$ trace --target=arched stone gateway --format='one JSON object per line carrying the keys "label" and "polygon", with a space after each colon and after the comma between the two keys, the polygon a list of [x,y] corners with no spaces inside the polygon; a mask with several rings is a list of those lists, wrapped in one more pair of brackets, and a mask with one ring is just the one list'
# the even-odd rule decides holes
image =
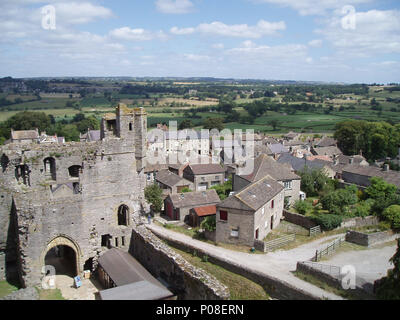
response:
{"label": "arched stone gateway", "polygon": [[[68,237],[64,235],[60,235],[49,242],[42,254],[41,259],[42,266],[44,266],[48,263],[54,261],[57,274],[60,272],[65,273],[72,272],[73,277],[82,273],[81,261],[82,255],[79,246],[75,241]],[[63,262],[68,262],[69,265],[67,265]],[[61,270],[61,266],[63,269]],[[73,270],[69,269],[73,268]]]}

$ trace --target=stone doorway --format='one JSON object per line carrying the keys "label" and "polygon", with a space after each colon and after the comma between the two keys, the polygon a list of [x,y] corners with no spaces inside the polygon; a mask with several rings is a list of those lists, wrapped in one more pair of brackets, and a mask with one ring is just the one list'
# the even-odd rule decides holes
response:
{"label": "stone doorway", "polygon": [[45,266],[54,266],[57,275],[66,275],[72,277],[78,276],[77,260],[75,251],[71,247],[64,245],[59,245],[50,249],[47,253],[45,257]]}

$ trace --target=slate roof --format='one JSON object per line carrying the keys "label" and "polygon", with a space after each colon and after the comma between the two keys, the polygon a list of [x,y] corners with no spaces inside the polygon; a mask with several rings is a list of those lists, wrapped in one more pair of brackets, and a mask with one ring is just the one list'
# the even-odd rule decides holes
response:
{"label": "slate roof", "polygon": [[249,211],[256,211],[272,199],[285,188],[270,177],[267,176],[262,179],[255,182],[249,185],[242,190],[236,194],[226,199],[219,204],[218,205],[219,208],[230,208]]}
{"label": "slate roof", "polygon": [[189,166],[194,174],[196,175],[215,174],[224,173],[226,169],[219,164],[196,164],[194,165],[189,165]]}
{"label": "slate roof", "polygon": [[340,155],[342,154],[341,150],[335,146],[332,146],[328,147],[321,147],[313,148],[313,153],[316,153],[316,155],[325,155],[329,156]]}
{"label": "slate roof", "polygon": [[174,139],[179,140],[184,140],[188,137],[191,139],[209,139],[209,133],[208,131],[204,133],[204,137],[201,131],[199,131],[184,129],[186,130],[179,130],[175,132],[172,134],[173,131],[168,131],[164,132],[164,136],[166,140]]}
{"label": "slate roof", "polygon": [[302,171],[305,167],[306,166],[311,169],[320,169],[324,167],[325,163],[324,162],[316,161],[309,161],[302,158],[295,157],[288,153],[286,153],[281,155],[277,161],[278,163],[285,164],[285,163],[290,164],[293,169],[298,172],[298,171]]}
{"label": "slate roof", "polygon": [[400,172],[391,170],[387,171],[383,171],[383,169],[378,167],[372,166],[365,166],[353,164],[351,165],[345,166],[342,170],[343,173],[346,172],[369,177],[380,177],[384,179],[387,183],[393,184],[400,188]]}
{"label": "slate roof", "polygon": [[278,144],[274,144],[268,145],[268,147],[271,153],[269,154],[277,154],[289,152],[289,149],[283,145],[279,143]]}
{"label": "slate roof", "polygon": [[180,183],[185,183],[189,184],[192,183],[183,178],[168,170],[162,170],[157,173],[155,179],[165,185],[172,187]]}
{"label": "slate roof", "polygon": [[253,182],[261,179],[268,175],[274,179],[279,181],[286,180],[297,180],[301,178],[293,172],[290,166],[279,163],[270,157],[264,154],[262,154],[254,160],[254,169],[252,174],[246,175],[239,175],[243,178],[249,181],[249,182]]}
{"label": "slate roof", "polygon": [[101,300],[144,300],[159,300],[169,298],[173,296],[171,292],[165,288],[162,288],[150,282],[146,281],[140,281],[134,283],[105,290],[99,292]]}
{"label": "slate roof", "polygon": [[169,195],[170,200],[171,198],[172,203],[175,208],[190,207],[197,207],[199,206],[215,204],[220,202],[220,199],[217,193],[214,189],[210,189],[205,191],[191,192],[179,194],[173,194]]}
{"label": "slate roof", "polygon": [[337,141],[333,138],[329,137],[323,137],[316,145],[316,147],[326,147],[335,146],[337,145]]}
{"label": "slate roof", "polygon": [[117,286],[121,286],[145,280],[151,282],[156,285],[160,286],[162,289],[163,285],[151,275],[134,257],[127,252],[114,248],[112,248],[99,257],[98,262],[105,271],[116,285]]}
{"label": "slate roof", "polygon": [[366,161],[366,159],[362,156],[360,155],[348,156],[341,154],[338,158],[340,164],[344,164],[346,165],[350,164],[350,158],[353,158],[353,164],[359,164],[364,161]]}

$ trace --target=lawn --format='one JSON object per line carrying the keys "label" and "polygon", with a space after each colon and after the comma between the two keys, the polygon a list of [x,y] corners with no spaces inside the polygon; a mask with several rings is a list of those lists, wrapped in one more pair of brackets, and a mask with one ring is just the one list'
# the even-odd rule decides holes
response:
{"label": "lawn", "polygon": [[60,290],[58,289],[45,290],[41,289],[37,289],[39,294],[39,300],[66,300],[62,295]]}
{"label": "lawn", "polygon": [[19,287],[17,284],[13,284],[6,281],[0,281],[0,298],[2,298],[6,296],[19,289]]}
{"label": "lawn", "polygon": [[173,248],[176,252],[180,254],[186,260],[193,265],[197,267],[202,269],[212,275],[218,280],[229,288],[231,300],[269,300],[270,298],[263,288],[263,287],[256,283],[244,277],[229,271],[217,265],[213,264],[209,262],[205,262],[200,258],[184,251]]}

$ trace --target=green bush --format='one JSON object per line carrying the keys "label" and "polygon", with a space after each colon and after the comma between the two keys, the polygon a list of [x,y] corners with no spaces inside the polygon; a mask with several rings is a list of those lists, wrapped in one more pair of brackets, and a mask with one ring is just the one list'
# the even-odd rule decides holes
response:
{"label": "green bush", "polygon": [[203,220],[201,224],[201,228],[202,228],[210,232],[212,232],[216,230],[216,217],[214,216],[208,216]]}
{"label": "green bush", "polygon": [[398,230],[399,228],[400,230],[400,205],[391,205],[390,207],[386,208],[383,212],[383,217],[389,222],[390,222],[393,228]]}
{"label": "green bush", "polygon": [[342,216],[333,214],[321,214],[312,217],[312,220],[316,223],[321,226],[322,229],[327,231],[332,230],[340,226],[343,220]]}
{"label": "green bush", "polygon": [[367,199],[369,200],[359,202],[352,211],[352,214],[357,217],[365,217],[371,215],[373,203],[375,202],[371,199]]}
{"label": "green bush", "polygon": [[300,214],[305,215],[311,208],[312,207],[310,203],[306,201],[298,200],[297,200],[294,205],[294,209]]}

